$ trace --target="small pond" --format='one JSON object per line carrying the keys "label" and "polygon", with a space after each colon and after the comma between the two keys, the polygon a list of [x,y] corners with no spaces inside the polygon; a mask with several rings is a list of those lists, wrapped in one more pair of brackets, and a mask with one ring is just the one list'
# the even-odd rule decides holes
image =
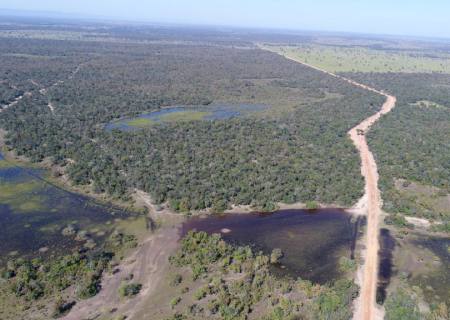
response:
{"label": "small pond", "polygon": [[186,106],[181,105],[179,106],[166,107],[156,111],[148,113],[145,113],[137,117],[131,118],[126,118],[111,122],[105,126],[106,130],[118,129],[124,131],[133,131],[159,123],[180,121],[203,120],[224,120],[237,117],[256,112],[260,112],[268,109],[268,106],[260,104],[216,104],[204,106],[200,105],[196,106],[192,105]]}
{"label": "small pond", "polygon": [[360,222],[354,222],[350,214],[340,209],[321,209],[317,210],[283,210],[268,214],[253,213],[249,214],[228,214],[203,217],[195,217],[186,221],[181,230],[182,236],[190,230],[205,231],[209,233],[221,233],[224,239],[233,243],[241,245],[249,245],[256,250],[261,250],[268,255],[275,248],[280,248],[284,254],[279,266],[273,269],[277,274],[298,277],[322,284],[335,280],[342,276],[339,270],[339,258],[344,256],[350,259],[353,255],[355,240],[359,235],[358,226]]}

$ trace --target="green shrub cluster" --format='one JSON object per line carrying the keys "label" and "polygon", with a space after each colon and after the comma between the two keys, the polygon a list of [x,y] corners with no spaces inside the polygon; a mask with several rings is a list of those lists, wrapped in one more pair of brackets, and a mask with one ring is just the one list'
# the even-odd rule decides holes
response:
{"label": "green shrub cluster", "polygon": [[[349,319],[351,315],[351,303],[358,293],[358,287],[350,280],[339,280],[332,286],[323,286],[299,279],[295,280],[274,277],[270,271],[270,258],[262,253],[254,254],[249,247],[238,247],[228,244],[221,239],[220,235],[208,235],[204,232],[190,232],[182,241],[181,249],[170,259],[171,263],[178,267],[187,267],[191,270],[194,280],[206,279],[207,284],[199,287],[193,294],[193,299],[196,303],[188,307],[184,313],[175,312],[173,319],[181,319],[185,316],[190,317],[218,319],[246,319],[253,311],[256,305],[262,306],[265,313],[263,319],[269,320],[276,319]],[[176,298],[171,304],[174,308],[180,300]]]}
{"label": "green shrub cluster", "polygon": [[58,258],[53,261],[43,261],[39,259],[28,260],[24,259],[10,260],[2,272],[2,276],[6,279],[11,292],[18,297],[23,297],[27,300],[36,300],[45,296],[50,296],[58,293],[71,286],[75,286],[78,297],[84,299],[96,295],[100,289],[100,280],[103,272],[112,258],[112,254],[106,253],[101,253],[89,255],[82,253],[74,253],[74,254],[63,256]]}
{"label": "green shrub cluster", "polygon": [[139,294],[140,291],[143,285],[135,283],[130,283],[128,284],[123,284],[119,289],[119,295],[122,297],[131,297],[136,295]]}

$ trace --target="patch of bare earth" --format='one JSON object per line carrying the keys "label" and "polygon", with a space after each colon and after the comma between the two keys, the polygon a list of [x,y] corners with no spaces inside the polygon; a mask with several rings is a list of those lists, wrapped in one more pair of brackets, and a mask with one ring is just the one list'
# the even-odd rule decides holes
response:
{"label": "patch of bare earth", "polygon": [[[110,319],[117,315],[125,315],[129,318],[133,318],[134,313],[143,307],[154,292],[160,281],[165,281],[165,272],[169,265],[169,256],[176,250],[178,239],[178,228],[174,226],[160,229],[155,233],[150,235],[131,256],[127,257],[120,265],[118,269],[115,273],[105,275],[102,280],[102,289],[99,294],[90,299],[82,301],[76,304],[68,315],[62,318],[66,320],[73,320],[103,318]],[[119,291],[124,279],[131,275],[133,275],[132,283],[138,283],[142,284],[142,289],[138,295],[129,299],[120,297]]]}

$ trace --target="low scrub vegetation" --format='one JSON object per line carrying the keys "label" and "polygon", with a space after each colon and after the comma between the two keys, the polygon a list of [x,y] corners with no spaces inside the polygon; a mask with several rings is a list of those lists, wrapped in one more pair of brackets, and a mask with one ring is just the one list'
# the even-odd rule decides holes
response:
{"label": "low scrub vegetation", "polygon": [[[190,232],[182,241],[180,250],[169,261],[176,267],[182,269],[188,267],[195,283],[206,283],[193,292],[188,291],[171,301],[170,305],[174,310],[174,315],[169,319],[197,318],[220,319],[247,319],[257,307],[259,314],[263,314],[262,319],[297,319],[301,317],[305,319],[349,319],[352,313],[351,308],[352,301],[358,294],[358,287],[350,280],[338,280],[331,286],[323,286],[299,279],[295,280],[274,277],[270,271],[271,258],[261,253],[255,253],[248,247],[236,247],[226,243],[219,235],[208,235],[203,232]],[[178,306],[185,299],[196,301],[184,310]]]}

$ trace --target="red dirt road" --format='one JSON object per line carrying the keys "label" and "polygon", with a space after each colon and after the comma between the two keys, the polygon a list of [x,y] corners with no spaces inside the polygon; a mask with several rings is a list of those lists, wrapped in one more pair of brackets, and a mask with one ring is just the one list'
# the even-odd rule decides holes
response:
{"label": "red dirt road", "polygon": [[[382,202],[380,192],[378,188],[378,172],[376,163],[373,155],[368,146],[365,135],[374,123],[383,115],[390,112],[395,106],[396,102],[396,98],[378,90],[344,77],[335,74],[303,62],[293,57],[284,56],[289,59],[347,82],[353,85],[378,94],[385,96],[386,100],[380,111],[369,117],[353,128],[349,132],[350,137],[358,150],[361,158],[361,172],[365,180],[365,199],[367,199],[365,206],[367,213],[367,229],[365,241],[366,248],[365,255],[365,260],[362,271],[361,288],[360,295],[356,301],[355,305],[354,320],[369,320],[382,319],[383,315],[383,311],[378,308],[376,304],[376,292],[378,280],[378,272],[379,228]],[[261,47],[263,49],[271,51],[269,48]]]}

